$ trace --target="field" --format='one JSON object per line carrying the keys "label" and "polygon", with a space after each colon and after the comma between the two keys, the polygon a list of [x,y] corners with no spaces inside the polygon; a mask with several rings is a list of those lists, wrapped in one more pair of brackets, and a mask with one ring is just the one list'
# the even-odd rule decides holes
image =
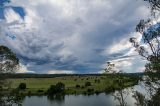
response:
{"label": "field", "polygon": [[[91,89],[94,93],[107,92],[113,91],[118,89],[122,89],[122,88],[119,83],[119,81],[120,79],[123,83],[123,88],[135,85],[138,81],[138,79],[133,77],[123,76],[119,77],[115,76],[112,75],[112,77],[108,75],[109,76],[104,75],[102,76],[65,76],[50,78],[12,78],[8,79],[8,82],[12,83],[11,84],[10,88],[13,89],[18,88],[19,84],[22,83],[26,83],[27,89],[22,91],[20,91],[24,94],[29,94],[27,93],[34,95],[43,94],[47,91],[50,86],[50,85],[54,85],[59,82],[61,82],[65,84],[65,90],[66,94],[77,94],[88,93],[88,89]],[[85,86],[86,81],[91,83],[91,86]]]}

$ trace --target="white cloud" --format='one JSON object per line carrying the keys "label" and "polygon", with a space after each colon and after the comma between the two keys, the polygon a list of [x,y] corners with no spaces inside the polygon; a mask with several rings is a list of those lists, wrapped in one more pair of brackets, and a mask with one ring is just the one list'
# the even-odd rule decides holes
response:
{"label": "white cloud", "polygon": [[20,66],[16,73],[35,73],[34,71],[30,71],[26,68],[27,67],[21,64],[20,65]]}
{"label": "white cloud", "polygon": [[75,72],[74,71],[64,70],[50,70],[52,71],[48,71],[47,74],[74,74]]}
{"label": "white cloud", "polygon": [[106,54],[110,54],[119,53],[125,51],[129,49],[129,51],[126,51],[128,52],[124,55],[132,55],[130,54],[134,55],[138,54],[135,52],[135,49],[131,43],[130,41],[129,43],[129,39],[132,37],[138,38],[137,39],[137,41],[140,42],[142,38],[142,35],[141,34],[137,32],[138,33],[134,32],[130,32],[132,33],[129,33],[127,37],[123,38],[119,41],[117,42],[118,41],[114,41],[112,45],[109,47],[108,46],[105,52]]}
{"label": "white cloud", "polygon": [[[112,0],[46,0],[12,0],[12,6],[21,6],[26,10],[26,15],[22,23],[17,14],[13,13],[13,11],[7,11],[6,16],[9,23],[18,20],[21,27],[15,28],[10,26],[10,30],[16,37],[15,41],[10,39],[2,36],[3,43],[11,48],[19,55],[23,57],[23,61],[25,65],[29,65],[28,70],[30,69],[34,71],[39,69],[47,71],[49,70],[56,69],[56,71],[61,70],[66,70],[82,71],[86,69],[85,71],[97,70],[97,73],[100,69],[102,64],[106,61],[108,61],[107,57],[111,54],[117,53],[121,53],[125,50],[131,47],[131,45],[128,41],[127,35],[130,31],[136,24],[142,18],[146,18],[148,12],[142,1],[134,1],[134,5],[132,0],[114,0],[114,4]],[[45,61],[43,63],[38,61]],[[123,64],[130,64],[125,62]]]}
{"label": "white cloud", "polygon": [[4,11],[6,21],[7,23],[11,23],[15,21],[21,21],[22,23],[22,20],[20,16],[14,11],[12,10],[14,9],[7,7],[9,8],[5,9],[5,13]]}

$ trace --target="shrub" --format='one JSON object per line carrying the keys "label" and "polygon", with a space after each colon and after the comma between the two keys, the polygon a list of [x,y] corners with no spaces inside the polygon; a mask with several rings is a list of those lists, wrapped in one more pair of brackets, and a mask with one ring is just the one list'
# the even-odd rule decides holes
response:
{"label": "shrub", "polygon": [[97,83],[97,79],[95,79],[95,83]]}
{"label": "shrub", "polygon": [[113,86],[109,86],[105,89],[105,93],[114,92],[115,91],[115,87]]}
{"label": "shrub", "polygon": [[100,79],[99,80],[98,78],[97,83],[100,83]]}
{"label": "shrub", "polygon": [[59,81],[56,85],[56,88],[60,90],[57,91],[61,91],[60,92],[65,90],[65,84],[64,84],[60,82]]}
{"label": "shrub", "polygon": [[81,86],[82,90],[84,87],[85,86]]}
{"label": "shrub", "polygon": [[3,88],[0,84],[0,90],[1,92]]}
{"label": "shrub", "polygon": [[85,86],[88,87],[86,86],[91,86],[91,82],[85,82]]}
{"label": "shrub", "polygon": [[36,91],[40,93],[41,92],[45,92],[43,90],[40,90]]}
{"label": "shrub", "polygon": [[95,93],[97,95],[99,95],[100,91],[96,90]]}
{"label": "shrub", "polygon": [[61,93],[64,92],[65,88],[65,85],[62,83],[60,82],[55,85],[51,85],[47,92],[47,93],[52,95],[53,94]]}
{"label": "shrub", "polygon": [[87,89],[87,92],[90,93],[94,93],[94,89]]}
{"label": "shrub", "polygon": [[95,79],[95,83],[100,83],[100,79]]}
{"label": "shrub", "polygon": [[80,88],[80,84],[79,86],[77,83],[76,88]]}
{"label": "shrub", "polygon": [[26,83],[20,83],[18,88],[22,90],[26,89]]}

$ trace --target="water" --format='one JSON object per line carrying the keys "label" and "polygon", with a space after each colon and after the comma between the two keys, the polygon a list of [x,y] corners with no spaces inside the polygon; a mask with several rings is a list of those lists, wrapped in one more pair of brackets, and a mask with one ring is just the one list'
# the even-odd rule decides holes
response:
{"label": "water", "polygon": [[[53,98],[49,98],[46,96],[34,96],[28,97],[28,96],[24,98],[23,105],[24,106],[115,106],[119,104],[118,100],[115,100],[114,96],[112,95],[118,92],[116,91],[115,93],[109,94],[102,93],[98,95],[94,94],[94,95],[87,96],[89,95],[67,95],[60,97]],[[126,97],[125,101],[126,101],[128,106],[134,106],[136,101],[135,100],[132,96],[134,94],[131,92],[131,88],[130,88],[126,91],[128,91],[128,95],[125,94],[124,97]],[[143,88],[141,87],[143,86],[137,85],[133,87],[135,88],[133,89],[143,92],[145,92]],[[126,90],[125,88],[124,92]]]}

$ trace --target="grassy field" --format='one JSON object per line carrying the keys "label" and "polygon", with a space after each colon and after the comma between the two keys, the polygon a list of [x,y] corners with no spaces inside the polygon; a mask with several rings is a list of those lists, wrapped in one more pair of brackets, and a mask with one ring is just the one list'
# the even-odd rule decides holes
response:
{"label": "grassy field", "polygon": [[[118,81],[120,79],[123,83],[123,87],[127,87],[132,86],[136,84],[138,80],[136,79],[124,76],[123,77],[109,76],[103,75],[105,76],[69,76],[50,78],[20,78],[8,79],[8,83],[9,81],[11,84],[10,88],[13,89],[17,88],[18,87],[20,83],[26,83],[27,87],[27,89],[22,91],[22,93],[27,94],[29,93],[33,95],[44,94],[50,86],[50,85],[54,85],[59,82],[61,82],[65,84],[65,90],[66,94],[78,94],[87,93],[88,88],[89,89],[93,89],[95,94],[96,91],[98,93],[103,92],[107,92],[115,90],[120,88]],[[85,86],[86,81],[91,83],[91,86]],[[76,87],[76,85],[79,85],[79,87]],[[42,92],[39,92],[40,91]]]}

